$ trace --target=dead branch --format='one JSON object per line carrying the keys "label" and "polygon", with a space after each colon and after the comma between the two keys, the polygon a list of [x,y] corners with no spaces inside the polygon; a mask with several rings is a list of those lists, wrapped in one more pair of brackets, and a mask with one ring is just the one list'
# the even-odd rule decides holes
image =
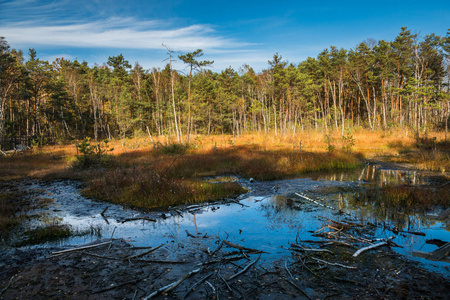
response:
{"label": "dead branch", "polygon": [[162,247],[165,244],[162,244],[158,246],[151,249],[147,251],[142,252],[142,253],[130,256],[127,257],[123,259],[124,261],[133,259],[141,257],[150,253]]}
{"label": "dead branch", "polygon": [[124,219],[121,223],[129,222],[130,221],[143,220],[153,222],[157,222],[155,221],[157,220],[146,217],[137,217],[135,218],[130,218]]}
{"label": "dead branch", "polygon": [[260,256],[259,257],[247,265],[244,269],[233,275],[229,278],[228,277],[228,281],[229,281],[237,277],[245,272],[254,264],[259,260]]}
{"label": "dead branch", "polygon": [[117,288],[122,287],[129,284],[135,284],[142,280],[142,278],[138,279],[136,279],[129,281],[116,285],[112,285],[106,288],[100,290],[92,291],[93,294],[101,293],[112,290]]}
{"label": "dead branch", "polygon": [[312,300],[312,298],[304,291],[294,283],[294,278],[289,270],[287,266],[287,262],[285,260],[285,268],[291,279],[292,280],[289,280],[285,278],[284,279],[290,283],[292,285],[304,295],[309,299]]}
{"label": "dead branch", "polygon": [[295,247],[290,249],[293,249],[291,250],[302,251],[320,252],[327,252],[333,254],[334,254],[333,252],[327,249],[322,249],[306,248],[296,244],[294,244],[292,242],[291,247]]}
{"label": "dead branch", "polygon": [[110,242],[106,242],[94,245],[85,246],[77,248],[64,250],[55,252],[52,252],[51,256],[62,254],[78,251],[82,250],[89,249],[102,246],[107,245],[112,243],[112,241],[108,241]]}
{"label": "dead branch", "polygon": [[163,294],[168,292],[174,289],[181,283],[186,279],[192,275],[197,273],[200,272],[201,268],[193,270],[192,271],[188,273],[178,280],[170,284],[163,287],[162,287],[148,296],[143,298],[143,300],[151,299],[152,298],[160,294]]}
{"label": "dead branch", "polygon": [[241,250],[244,250],[255,253],[264,253],[268,254],[268,252],[265,252],[260,250],[244,247],[237,244],[233,244],[225,240],[222,240],[224,244],[228,245],[227,246]]}
{"label": "dead branch", "polygon": [[219,259],[208,261],[201,263],[197,264],[197,266],[201,266],[215,263],[219,263],[224,261],[228,262],[229,261],[238,260],[246,258],[243,254],[238,254],[240,255],[234,255],[227,257],[225,257],[221,259]]}
{"label": "dead branch", "polygon": [[357,257],[358,256],[362,253],[369,250],[389,244],[389,240],[390,240],[396,237],[394,236],[388,238],[384,241],[383,242],[368,246],[360,249],[353,254],[353,257]]}
{"label": "dead branch", "polygon": [[189,230],[185,230],[185,231],[187,235],[188,236],[194,238],[198,238],[187,231]]}
{"label": "dead branch", "polygon": [[211,255],[213,256],[218,253],[218,251],[222,248],[224,243],[223,244],[223,240],[222,239],[219,245],[216,249],[216,250],[213,251]]}
{"label": "dead branch", "polygon": [[6,293],[6,291],[10,286],[14,278],[14,276],[12,276],[9,281],[6,287],[3,289],[2,290],[0,293],[0,297],[5,291]]}
{"label": "dead branch", "polygon": [[313,259],[319,262],[334,266],[338,266],[349,269],[357,269],[357,267],[348,266],[337,263],[333,263],[322,260],[317,258],[311,257]]}
{"label": "dead branch", "polygon": [[186,293],[183,298],[183,299],[187,297],[188,294],[192,291],[200,284],[211,276],[215,273],[217,272],[213,272],[209,274],[208,275],[201,279],[192,286]]}

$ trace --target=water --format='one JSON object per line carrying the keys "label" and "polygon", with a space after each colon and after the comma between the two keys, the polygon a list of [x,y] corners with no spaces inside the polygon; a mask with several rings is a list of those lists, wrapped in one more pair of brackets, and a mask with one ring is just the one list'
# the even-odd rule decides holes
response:
{"label": "water", "polygon": [[[378,167],[367,166],[364,170],[339,174],[317,176],[314,180],[310,178],[251,183],[241,179],[241,183],[249,187],[251,191],[238,199],[243,206],[235,203],[210,205],[198,210],[184,211],[181,216],[174,211],[166,214],[167,218],[160,218],[158,212],[143,213],[117,205],[89,200],[80,195],[78,183],[67,181],[44,183],[35,182],[22,188],[35,191],[35,195],[42,198],[51,198],[55,201],[47,203],[45,209],[38,209],[32,213],[41,215],[40,220],[57,220],[63,224],[70,224],[72,228],[81,231],[100,227],[102,237],[122,238],[136,246],[156,246],[163,243],[176,243],[182,248],[195,242],[205,248],[214,249],[218,237],[239,245],[264,251],[269,253],[263,257],[268,260],[292,253],[289,249],[291,243],[298,243],[304,240],[319,240],[311,234],[329,223],[326,219],[341,221],[345,219],[356,221],[392,225],[389,219],[382,219],[366,207],[356,207],[349,205],[351,197],[355,195],[354,191],[369,181],[375,182],[380,185],[406,181],[412,184],[423,184],[424,180],[418,173],[393,170],[383,170]],[[431,221],[421,216],[408,216],[408,230],[424,232],[427,236],[421,236],[399,233],[393,241],[404,248],[391,248],[395,251],[421,263],[428,268],[450,276],[449,263],[435,262],[412,256],[412,250],[433,251],[437,246],[424,243],[428,239],[438,239],[450,242],[450,237],[448,221]],[[87,235],[72,237],[55,243],[61,246],[76,245],[94,241],[99,237]],[[293,193],[302,193],[327,205],[342,209],[345,213],[322,207],[296,197]],[[375,230],[375,238],[386,238],[394,234],[380,227]],[[143,216],[155,218],[156,222],[141,220],[122,223],[123,219]],[[341,192],[323,193],[324,190],[335,190]],[[187,232],[199,238],[195,239],[188,237]],[[107,206],[104,218],[101,214]]]}

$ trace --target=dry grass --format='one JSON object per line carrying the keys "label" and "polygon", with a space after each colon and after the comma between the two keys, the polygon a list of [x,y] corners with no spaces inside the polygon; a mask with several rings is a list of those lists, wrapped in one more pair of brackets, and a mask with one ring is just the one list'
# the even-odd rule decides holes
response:
{"label": "dry grass", "polygon": [[173,137],[160,137],[156,140],[159,149],[155,149],[147,137],[111,141],[108,146],[113,147],[114,164],[102,169],[79,170],[71,167],[76,158],[76,149],[74,145],[46,147],[11,157],[0,157],[0,180],[11,180],[29,177],[48,179],[65,178],[82,180],[91,182],[91,187],[87,192],[90,196],[120,203],[127,203],[132,206],[149,208],[216,199],[231,196],[239,192],[237,185],[233,184],[220,185],[207,183],[201,180],[204,176],[231,174],[263,180],[269,180],[293,177],[309,172],[356,168],[361,157],[369,158],[383,156],[390,161],[415,163],[419,168],[448,172],[450,168],[449,152],[449,143],[444,141],[444,135],[440,133],[431,133],[427,136],[437,139],[425,139],[418,145],[411,131],[406,129],[395,131],[370,131],[362,130],[349,133],[352,141],[351,147],[342,137],[341,132],[332,132],[326,135],[321,132],[300,132],[294,136],[290,135],[284,136],[249,134],[233,138],[229,135],[209,136],[192,136],[192,147],[176,146]]}

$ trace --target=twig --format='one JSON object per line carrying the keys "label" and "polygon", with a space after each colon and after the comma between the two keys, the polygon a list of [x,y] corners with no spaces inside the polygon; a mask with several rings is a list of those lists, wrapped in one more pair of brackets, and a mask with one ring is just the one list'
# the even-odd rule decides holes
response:
{"label": "twig", "polygon": [[[321,252],[327,252],[333,254],[334,254],[333,252],[327,249],[319,249],[309,248],[305,248],[299,245],[295,244],[292,243],[291,246],[295,248],[290,248],[293,250],[300,251],[304,251]],[[299,249],[296,249],[297,248]]]}
{"label": "twig", "polygon": [[64,254],[66,253],[78,251],[92,248],[99,247],[105,245],[110,244],[113,242],[112,241],[106,242],[94,245],[86,246],[73,249],[70,249],[54,252],[53,251],[51,255],[55,255]]}
{"label": "twig", "polygon": [[311,257],[313,259],[320,262],[330,265],[334,266],[338,266],[349,269],[357,269],[357,267],[348,266],[337,263],[333,263],[322,260],[317,258]]}
{"label": "twig", "polygon": [[192,286],[186,293],[183,298],[183,299],[187,297],[188,294],[192,291],[200,284],[214,274],[216,272],[213,272],[209,274],[208,275],[201,279]]}
{"label": "twig", "polygon": [[6,287],[3,289],[2,290],[0,293],[0,297],[5,291],[6,293],[6,291],[10,286],[14,278],[14,276],[12,276],[9,281]]}
{"label": "twig", "polygon": [[163,287],[162,287],[148,296],[143,298],[143,300],[151,299],[159,294],[167,293],[175,288],[182,282],[189,277],[194,274],[200,272],[201,268],[197,269],[196,269],[188,273],[178,280],[170,284]]}
{"label": "twig", "polygon": [[94,294],[101,293],[118,288],[129,284],[135,284],[141,280],[143,279],[141,278],[137,278],[139,279],[136,279],[129,281],[123,283],[118,285],[113,285],[103,289],[91,292]]}
{"label": "twig", "polygon": [[187,235],[188,236],[194,238],[195,238],[197,237],[188,232],[188,230],[185,230],[185,231]]}
{"label": "twig", "polygon": [[389,244],[389,240],[390,240],[396,237],[394,236],[388,238],[384,241],[383,242],[368,246],[360,249],[353,254],[353,257],[357,257],[358,256],[362,253],[369,250]]}
{"label": "twig", "polygon": [[142,253],[130,256],[127,257],[123,259],[124,261],[133,259],[141,257],[154,251],[162,247],[165,244],[162,244],[158,246],[151,249],[147,251],[142,252]]}
{"label": "twig", "polygon": [[287,281],[297,289],[309,299],[312,300],[312,298],[304,291],[293,282],[294,280],[294,278],[289,270],[287,266],[287,261],[285,261],[285,268],[287,272],[291,278],[291,280],[289,280],[285,278],[283,278]]}
{"label": "twig", "polygon": [[233,275],[229,278],[228,277],[228,281],[229,281],[237,277],[245,272],[254,264],[259,260],[260,256],[259,257],[247,265],[244,269]]}

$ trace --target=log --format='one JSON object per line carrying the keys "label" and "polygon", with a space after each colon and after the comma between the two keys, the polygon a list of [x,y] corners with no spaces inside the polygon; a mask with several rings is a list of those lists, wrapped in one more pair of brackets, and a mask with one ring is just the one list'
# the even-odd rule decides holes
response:
{"label": "log", "polygon": [[81,247],[77,248],[64,250],[55,252],[52,252],[51,255],[56,255],[68,253],[82,250],[89,249],[102,246],[105,245],[111,244],[113,242],[111,241],[107,242],[106,242],[98,244],[86,246]]}
{"label": "log", "polygon": [[163,294],[168,292],[174,289],[186,279],[196,273],[200,272],[201,268],[193,270],[192,271],[188,273],[178,280],[168,285],[162,287],[156,291],[149,295],[143,298],[143,300],[151,299],[152,298],[160,294]]}
{"label": "log", "polygon": [[362,253],[369,250],[383,246],[389,244],[389,240],[390,240],[396,237],[393,236],[388,238],[384,241],[383,242],[368,246],[360,249],[353,254],[353,257],[357,257],[358,256]]}

